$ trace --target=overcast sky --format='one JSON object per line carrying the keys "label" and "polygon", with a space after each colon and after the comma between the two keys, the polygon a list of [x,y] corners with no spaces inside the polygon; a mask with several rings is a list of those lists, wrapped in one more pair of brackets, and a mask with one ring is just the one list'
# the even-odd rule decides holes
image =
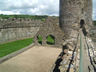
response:
{"label": "overcast sky", "polygon": [[[55,16],[59,15],[59,0],[0,0],[0,14],[24,14],[39,15],[57,15]],[[96,0],[93,0],[93,19],[95,19],[96,21],[96,8],[95,3],[96,5]]]}

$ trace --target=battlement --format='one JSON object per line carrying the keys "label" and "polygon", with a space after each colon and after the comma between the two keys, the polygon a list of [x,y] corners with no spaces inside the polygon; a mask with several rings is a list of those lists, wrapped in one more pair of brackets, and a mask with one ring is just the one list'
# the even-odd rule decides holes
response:
{"label": "battlement", "polygon": [[[10,19],[0,19],[0,29],[13,28],[19,28],[32,27],[41,27],[47,23],[49,22],[47,20],[48,18],[42,21],[43,20],[37,20],[39,19],[36,20],[28,18],[25,19],[21,18],[15,19],[17,18],[14,18]],[[51,18],[56,21],[55,22],[59,23],[59,19],[54,17],[55,18]]]}
{"label": "battlement", "polygon": [[44,22],[40,20],[36,20],[28,19],[22,19],[18,18],[20,19],[4,19],[2,20],[1,18],[0,23],[0,29],[11,28],[15,28],[28,27],[35,27],[42,26],[40,25],[44,23]]}

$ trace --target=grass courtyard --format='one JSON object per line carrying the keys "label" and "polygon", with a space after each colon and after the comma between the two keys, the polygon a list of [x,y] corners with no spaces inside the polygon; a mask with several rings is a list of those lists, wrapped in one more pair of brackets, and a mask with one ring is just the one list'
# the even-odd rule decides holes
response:
{"label": "grass courtyard", "polygon": [[19,40],[15,41],[3,44],[0,44],[0,57],[1,57],[5,56],[11,53],[21,49],[33,43],[33,38],[27,38],[29,39]]}
{"label": "grass courtyard", "polygon": [[[12,53],[26,47],[31,44],[32,44],[34,40],[32,39],[34,38],[26,38],[28,39],[19,40],[7,43],[3,44],[0,44],[0,58]],[[55,41],[51,36],[49,36],[45,39],[47,40],[47,44],[52,45],[56,42]],[[42,43],[42,38],[43,40],[42,36],[38,36],[38,41],[41,45]]]}

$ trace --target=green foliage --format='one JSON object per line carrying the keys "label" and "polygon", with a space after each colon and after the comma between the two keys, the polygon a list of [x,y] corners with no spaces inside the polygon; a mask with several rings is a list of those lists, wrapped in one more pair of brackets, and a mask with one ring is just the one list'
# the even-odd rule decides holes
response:
{"label": "green foliage", "polygon": [[38,37],[38,41],[42,41],[42,36],[40,34]]}
{"label": "green foliage", "polygon": [[43,18],[40,20],[44,22],[45,20],[45,18]]}
{"label": "green foliage", "polygon": [[49,35],[47,38],[47,43],[50,44],[55,44],[55,39]]}
{"label": "green foliage", "polygon": [[23,48],[33,43],[33,38],[27,38],[29,39],[19,40],[16,41],[3,44],[0,44],[0,57],[2,57],[14,52]]}
{"label": "green foliage", "polygon": [[[55,40],[52,36],[48,35],[50,36],[47,36],[46,41],[47,39],[47,44],[53,45],[54,43],[55,45]],[[38,43],[42,44],[42,39],[43,39],[41,35],[39,35],[37,36],[38,40]]]}
{"label": "green foliage", "polygon": [[38,43],[42,44],[42,39],[43,39],[41,35],[38,35],[37,39],[38,37]]}
{"label": "green foliage", "polygon": [[94,26],[96,26],[96,21],[93,21]]}
{"label": "green foliage", "polygon": [[49,16],[44,15],[40,16],[34,15],[35,16],[31,15],[5,15],[1,14],[0,17],[0,18],[4,19],[13,18],[17,18],[15,19],[20,18],[25,18],[23,19],[28,18],[32,19],[37,20],[35,19],[43,20],[47,18]]}

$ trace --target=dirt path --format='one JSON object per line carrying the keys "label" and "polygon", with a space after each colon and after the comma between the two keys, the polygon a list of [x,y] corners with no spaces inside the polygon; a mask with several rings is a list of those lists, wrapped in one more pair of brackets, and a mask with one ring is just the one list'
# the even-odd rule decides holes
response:
{"label": "dirt path", "polygon": [[52,66],[52,65],[55,61],[57,57],[61,51],[61,49],[58,49],[50,47],[45,47],[39,46],[41,47],[35,46],[34,47],[28,50],[13,58],[1,64],[0,65],[0,72],[48,72]]}

